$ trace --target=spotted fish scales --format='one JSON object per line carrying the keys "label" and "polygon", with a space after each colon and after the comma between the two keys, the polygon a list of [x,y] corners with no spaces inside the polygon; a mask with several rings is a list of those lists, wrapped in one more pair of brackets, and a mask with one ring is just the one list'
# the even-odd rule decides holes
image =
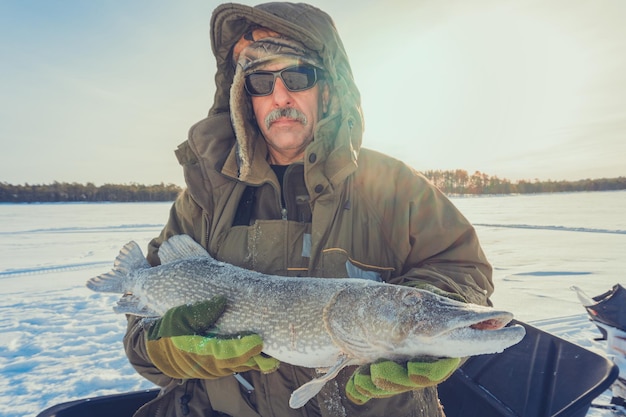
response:
{"label": "spotted fish scales", "polygon": [[211,331],[224,334],[252,331],[259,334],[264,342],[263,352],[283,362],[310,368],[328,368],[326,374],[303,385],[291,395],[290,406],[300,408],[345,366],[370,363],[378,359],[404,360],[421,356],[460,357],[499,352],[521,340],[525,334],[522,326],[503,327],[513,318],[510,313],[486,307],[454,301],[423,290],[360,279],[332,278],[294,278],[263,274],[217,261],[189,236],[179,235],[166,240],[158,250],[162,266],[150,267],[137,244],[132,241],[122,248],[112,271],[89,280],[86,285],[94,291],[124,293],[115,308],[116,312],[148,317],[159,317],[172,307],[206,300],[219,295],[226,297],[228,306]]}

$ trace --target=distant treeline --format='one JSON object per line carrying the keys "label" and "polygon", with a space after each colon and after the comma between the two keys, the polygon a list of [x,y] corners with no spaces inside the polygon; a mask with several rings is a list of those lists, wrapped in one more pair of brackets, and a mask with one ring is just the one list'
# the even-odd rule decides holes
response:
{"label": "distant treeline", "polygon": [[[44,185],[13,185],[0,181],[0,203],[70,202],[146,202],[173,201],[182,190],[179,186],[172,184],[145,185],[137,184],[106,184],[98,187],[91,183],[84,184],[56,182]],[[466,170],[428,170],[423,174],[446,194],[517,194],[559,192],[594,191],[621,190],[626,189],[626,177],[604,179],[587,179],[576,181],[529,181],[523,180],[515,182],[482,173],[478,171],[471,175]]]}
{"label": "distant treeline", "polygon": [[63,183],[55,182],[51,184],[39,185],[13,185],[0,181],[0,202],[8,203],[61,202],[148,202],[173,201],[182,190],[179,186],[172,184],[145,185],[137,184],[107,184],[100,186],[96,186],[92,183],[83,184],[75,183]]}
{"label": "distant treeline", "polygon": [[430,170],[422,173],[446,194],[518,194],[564,192],[621,190],[626,189],[626,177],[594,179],[586,179],[575,181],[541,181],[537,180],[531,181],[524,180],[513,182],[477,171],[470,175],[466,170]]}

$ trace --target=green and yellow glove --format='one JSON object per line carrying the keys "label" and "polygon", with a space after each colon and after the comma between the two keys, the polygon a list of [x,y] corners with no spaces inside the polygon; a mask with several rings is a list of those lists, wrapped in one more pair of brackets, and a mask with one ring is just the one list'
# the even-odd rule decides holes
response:
{"label": "green and yellow glove", "polygon": [[405,392],[420,389],[438,384],[444,381],[457,369],[461,362],[460,358],[421,358],[400,363],[383,359],[371,364],[362,365],[355,371],[346,384],[346,393],[348,398],[356,404],[361,405],[373,398],[387,398]]}
{"label": "green and yellow glove", "polygon": [[207,301],[203,301],[192,305],[183,305],[170,309],[160,318],[154,322],[146,332],[146,349],[151,360],[157,368],[170,377],[182,379],[213,379],[239,372],[256,370],[267,373],[278,369],[279,361],[261,353],[263,342],[259,335],[252,333],[240,333],[226,336],[210,333],[210,329],[226,309],[226,298],[219,296]]}

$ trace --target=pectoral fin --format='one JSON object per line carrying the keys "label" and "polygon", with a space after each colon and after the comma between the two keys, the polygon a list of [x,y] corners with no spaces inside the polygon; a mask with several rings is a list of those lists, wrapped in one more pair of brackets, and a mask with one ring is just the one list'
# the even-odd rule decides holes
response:
{"label": "pectoral fin", "polygon": [[351,365],[358,364],[356,360],[345,355],[341,355],[338,360],[338,362],[329,369],[327,373],[320,377],[314,379],[303,385],[292,393],[289,403],[290,407],[296,409],[303,406],[312,398],[319,393],[319,392],[326,383],[336,377],[340,370],[347,366]]}

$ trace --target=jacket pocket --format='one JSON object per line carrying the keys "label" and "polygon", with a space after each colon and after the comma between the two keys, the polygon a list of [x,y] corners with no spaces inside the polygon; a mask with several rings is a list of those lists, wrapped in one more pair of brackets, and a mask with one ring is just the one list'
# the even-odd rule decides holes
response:
{"label": "jacket pocket", "polygon": [[244,397],[241,392],[239,383],[233,376],[229,376],[213,380],[204,380],[205,385],[212,408],[216,411],[228,414],[228,415],[238,417],[262,417],[252,407]]}
{"label": "jacket pocket", "polygon": [[365,279],[381,282],[386,282],[392,275],[396,268],[370,264],[356,260],[350,256],[347,251],[341,248],[329,248],[322,251],[322,262],[323,276],[328,277],[343,278],[341,277]]}

